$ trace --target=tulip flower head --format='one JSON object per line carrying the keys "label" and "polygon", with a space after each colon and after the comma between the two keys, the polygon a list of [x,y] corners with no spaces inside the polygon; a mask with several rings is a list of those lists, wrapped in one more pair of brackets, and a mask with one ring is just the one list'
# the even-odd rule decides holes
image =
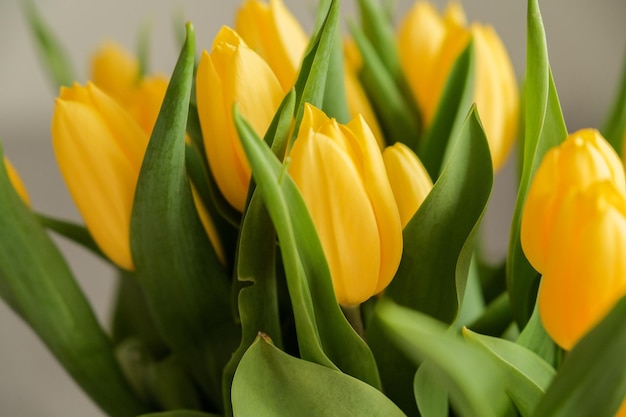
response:
{"label": "tulip flower head", "polygon": [[626,263],[623,254],[626,249],[626,183],[623,167],[616,153],[595,129],[585,129],[572,134],[558,147],[551,149],[545,156],[535,174],[525,202],[521,227],[521,243],[528,260],[542,276],[538,296],[539,313],[546,332],[562,347],[568,350],[606,315],[618,299],[626,293]]}
{"label": "tulip flower head", "polygon": [[18,194],[26,204],[30,206],[30,199],[26,189],[20,177],[15,169],[8,159],[4,156],[4,165],[11,183]]}
{"label": "tulip flower head", "polygon": [[256,52],[249,48],[237,33],[231,29],[223,27],[216,36],[211,53],[204,50],[198,67],[196,82],[196,90],[198,110],[208,162],[212,173],[220,190],[228,202],[239,211],[243,211],[251,174],[251,170],[238,136],[234,123],[232,113],[233,105],[237,102],[238,109],[260,137],[264,135],[284,95],[282,87],[268,65]]}
{"label": "tulip flower head", "polygon": [[289,171],[305,201],[316,228],[329,266],[338,303],[344,306],[354,306],[381,292],[390,282],[398,268],[402,251],[402,227],[379,147],[370,129],[361,117],[356,118],[346,125],[341,125],[312,106],[306,105],[303,120],[296,140],[290,153]]}
{"label": "tulip flower head", "polygon": [[397,203],[403,229],[414,215],[432,188],[433,184],[431,179],[418,157],[405,145],[400,142],[396,142],[395,144],[386,148],[383,152],[383,158],[386,170],[394,196]]}
{"label": "tulip flower head", "polygon": [[456,60],[472,39],[475,56],[475,78],[473,99],[477,106],[488,141],[495,171],[502,166],[510,152],[517,130],[519,105],[518,90],[514,71],[506,50],[493,28],[475,23],[467,27],[464,12],[457,2],[450,3],[441,17],[430,3],[418,1],[403,20],[398,32],[398,46],[401,65],[423,116],[424,125],[428,127],[436,114],[446,81]]}

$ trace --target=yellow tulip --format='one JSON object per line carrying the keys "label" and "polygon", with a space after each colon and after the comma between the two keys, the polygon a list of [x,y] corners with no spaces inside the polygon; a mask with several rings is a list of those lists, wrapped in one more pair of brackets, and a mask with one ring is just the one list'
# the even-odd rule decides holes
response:
{"label": "yellow tulip", "polygon": [[569,350],[592,328],[602,319],[626,292],[626,203],[623,189],[618,190],[615,183],[611,179],[594,183],[585,189],[579,190],[563,201],[557,214],[547,252],[548,256],[538,292],[538,304],[540,317],[547,332],[562,348]]}
{"label": "yellow tulip", "polygon": [[525,255],[536,270],[543,274],[549,256],[548,252],[549,240],[554,234],[553,230],[561,204],[571,193],[582,190],[595,182],[606,180],[614,182],[618,190],[626,191],[626,183],[623,167],[617,154],[596,129],[584,129],[572,134],[559,146],[547,152],[535,174],[527,195],[521,223],[521,242]]}
{"label": "yellow tulip", "polygon": [[148,141],[148,136],[124,109],[95,85],[89,84],[83,87],[76,84],[70,88],[62,88],[60,96],[56,101],[52,123],[52,139],[58,165],[76,205],[84,220],[87,228],[103,252],[117,265],[128,270],[133,269],[129,238],[132,205],[139,172]]}
{"label": "yellow tulip", "polygon": [[6,169],[9,179],[14,188],[18,194],[27,205],[30,206],[30,199],[26,189],[20,177],[15,169],[8,159],[4,156],[4,165]]}
{"label": "yellow tulip", "polygon": [[506,50],[493,28],[475,23],[467,27],[463,10],[457,2],[451,3],[441,17],[430,3],[417,1],[398,29],[398,45],[401,65],[423,116],[424,125],[428,127],[432,121],[438,107],[445,83],[454,63],[472,38],[475,55],[475,68],[474,101],[477,106],[490,147],[495,171],[502,166],[511,150],[517,130],[519,105],[518,90],[515,74]]}
{"label": "yellow tulip", "polygon": [[269,66],[259,55],[247,46],[237,33],[224,26],[215,37],[211,54],[204,50],[198,68],[196,82],[196,90],[198,110],[207,156],[211,171],[221,192],[229,203],[239,211],[243,210],[248,189],[251,171],[233,121],[232,110],[235,103],[243,116],[252,126],[258,135],[263,137],[283,97],[283,90]]}
{"label": "yellow tulip", "polygon": [[419,159],[407,146],[397,141],[395,144],[386,148],[383,152],[383,158],[386,170],[394,196],[400,215],[402,225],[403,229],[416,212],[432,188],[433,184],[431,178]]}
{"label": "yellow tulip", "polygon": [[362,117],[357,117],[346,125],[341,125],[314,107],[307,105],[299,132],[290,154],[289,171],[302,195],[316,227],[329,266],[338,303],[344,306],[354,306],[383,291],[392,279],[398,267],[402,252],[402,228],[398,211],[385,169],[380,150],[372,133]]}
{"label": "yellow tulip", "polygon": [[257,0],[247,0],[237,12],[235,29],[248,46],[257,52],[270,66],[279,80],[284,91],[291,89],[295,83],[305,49],[308,43],[308,37],[299,23],[286,7],[281,0],[271,0],[267,3]]}

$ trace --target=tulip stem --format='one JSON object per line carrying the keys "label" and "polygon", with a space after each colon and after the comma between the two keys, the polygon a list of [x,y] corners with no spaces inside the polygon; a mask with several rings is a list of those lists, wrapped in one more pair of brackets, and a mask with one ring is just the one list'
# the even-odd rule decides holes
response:
{"label": "tulip stem", "polygon": [[341,306],[342,312],[343,310],[344,315],[352,327],[360,337],[364,339],[364,326],[362,317],[361,313],[360,304],[355,306]]}

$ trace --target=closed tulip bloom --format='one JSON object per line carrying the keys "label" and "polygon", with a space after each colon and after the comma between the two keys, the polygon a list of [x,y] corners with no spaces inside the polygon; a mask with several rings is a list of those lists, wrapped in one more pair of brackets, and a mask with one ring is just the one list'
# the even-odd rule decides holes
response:
{"label": "closed tulip bloom", "polygon": [[616,189],[626,193],[626,183],[623,167],[617,154],[596,129],[584,129],[569,135],[563,143],[547,152],[536,172],[526,198],[521,224],[521,242],[525,255],[536,270],[543,273],[547,264],[549,239],[555,234],[553,229],[562,203],[572,193],[585,189],[595,182],[609,180],[615,183]]}
{"label": "closed tulip bloom", "polygon": [[10,181],[12,185],[18,194],[26,204],[30,206],[30,199],[26,189],[20,177],[15,169],[8,159],[4,156],[4,165],[8,175]]}
{"label": "closed tulip bloom", "polygon": [[614,182],[610,180],[597,182],[565,199],[559,209],[548,248],[548,256],[539,289],[538,298],[539,315],[547,332],[562,348],[569,350],[592,328],[605,317],[614,305],[626,292],[626,199],[622,190],[618,190]]}
{"label": "closed tulip bloom", "polygon": [[400,142],[396,142],[395,144],[386,148],[383,152],[383,158],[386,170],[394,196],[400,215],[402,225],[403,229],[416,212],[432,188],[433,184],[431,178],[419,159],[408,147]]}
{"label": "closed tulip bloom", "polygon": [[281,0],[271,0],[267,3],[259,0],[247,0],[237,12],[235,29],[248,46],[257,52],[270,66],[279,80],[284,91],[288,91],[295,83],[302,59],[309,40],[306,34],[299,23],[286,7]]}
{"label": "closed tulip bloom", "polygon": [[389,284],[398,268],[402,252],[402,228],[398,211],[385,169],[380,150],[372,133],[362,117],[357,117],[346,125],[339,124],[314,107],[307,104],[298,136],[290,153],[289,171],[305,201],[317,231],[329,266],[338,303],[344,306],[354,306],[381,292]]}
{"label": "closed tulip bloom", "polygon": [[467,27],[464,12],[457,2],[450,3],[443,15],[439,15],[433,6],[429,3],[418,1],[407,15],[398,30],[398,43],[401,65],[423,116],[424,126],[429,127],[436,113],[446,81],[456,60],[472,38],[475,55],[475,76],[473,100],[477,106],[488,141],[495,171],[502,166],[509,154],[517,132],[519,105],[519,94],[514,71],[506,50],[493,28],[475,23]]}
{"label": "closed tulip bloom", "polygon": [[62,88],[60,96],[56,101],[52,123],[52,141],[58,165],[76,205],[84,220],[87,228],[102,251],[116,264],[122,268],[132,271],[133,267],[129,238],[132,205],[139,172],[149,137],[122,107],[92,83],[85,86],[75,85],[70,88]]}
{"label": "closed tulip bloom", "polygon": [[237,103],[238,109],[259,136],[263,137],[283,97],[283,90],[273,72],[264,60],[254,51],[247,46],[237,33],[224,26],[214,40],[212,52],[203,51],[198,68],[196,82],[196,90],[198,110],[207,156],[211,171],[221,192],[229,203],[238,210],[243,211],[251,174],[251,170],[238,136],[232,116],[233,105]]}

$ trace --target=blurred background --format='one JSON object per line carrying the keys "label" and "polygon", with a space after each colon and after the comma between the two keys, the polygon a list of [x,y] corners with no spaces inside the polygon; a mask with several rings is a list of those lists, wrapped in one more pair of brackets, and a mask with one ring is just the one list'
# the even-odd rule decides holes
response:
{"label": "blurred background", "polygon": [[[79,218],[56,167],[50,141],[49,127],[56,94],[40,64],[32,37],[26,24],[21,3],[17,0],[0,0],[0,136],[5,152],[19,171],[28,189],[35,209],[51,216],[75,220]],[[80,0],[34,0],[41,14],[65,47],[81,83],[86,80],[90,56],[104,40],[114,40],[134,52],[140,27],[149,23],[152,30],[150,69],[170,74],[178,54],[174,23],[189,19],[196,27],[198,51],[210,48],[213,37],[221,25],[232,25],[239,1],[189,0],[152,1],[148,0]],[[613,100],[626,48],[626,2],[622,0],[564,0],[546,1],[541,4],[553,72],[569,132],[584,127],[600,127]],[[46,417],[67,416],[98,417],[104,416],[76,386],[36,337],[12,311],[0,302],[0,417]],[[477,20],[494,26],[508,48],[519,79],[523,77],[525,62],[525,44],[526,2],[522,0],[464,0],[463,4],[469,21]],[[77,246],[55,238],[66,255],[71,267],[103,323],[108,323],[110,302],[114,287],[114,272],[105,264]],[[497,175],[493,201],[489,209],[484,229],[491,258],[498,259],[505,253],[515,191],[513,156],[506,167]],[[309,32],[313,25],[316,0],[283,0]],[[357,19],[354,1],[343,0],[343,14],[346,19]],[[397,19],[412,5],[412,0],[396,0]],[[442,10],[446,1],[434,1]]]}

